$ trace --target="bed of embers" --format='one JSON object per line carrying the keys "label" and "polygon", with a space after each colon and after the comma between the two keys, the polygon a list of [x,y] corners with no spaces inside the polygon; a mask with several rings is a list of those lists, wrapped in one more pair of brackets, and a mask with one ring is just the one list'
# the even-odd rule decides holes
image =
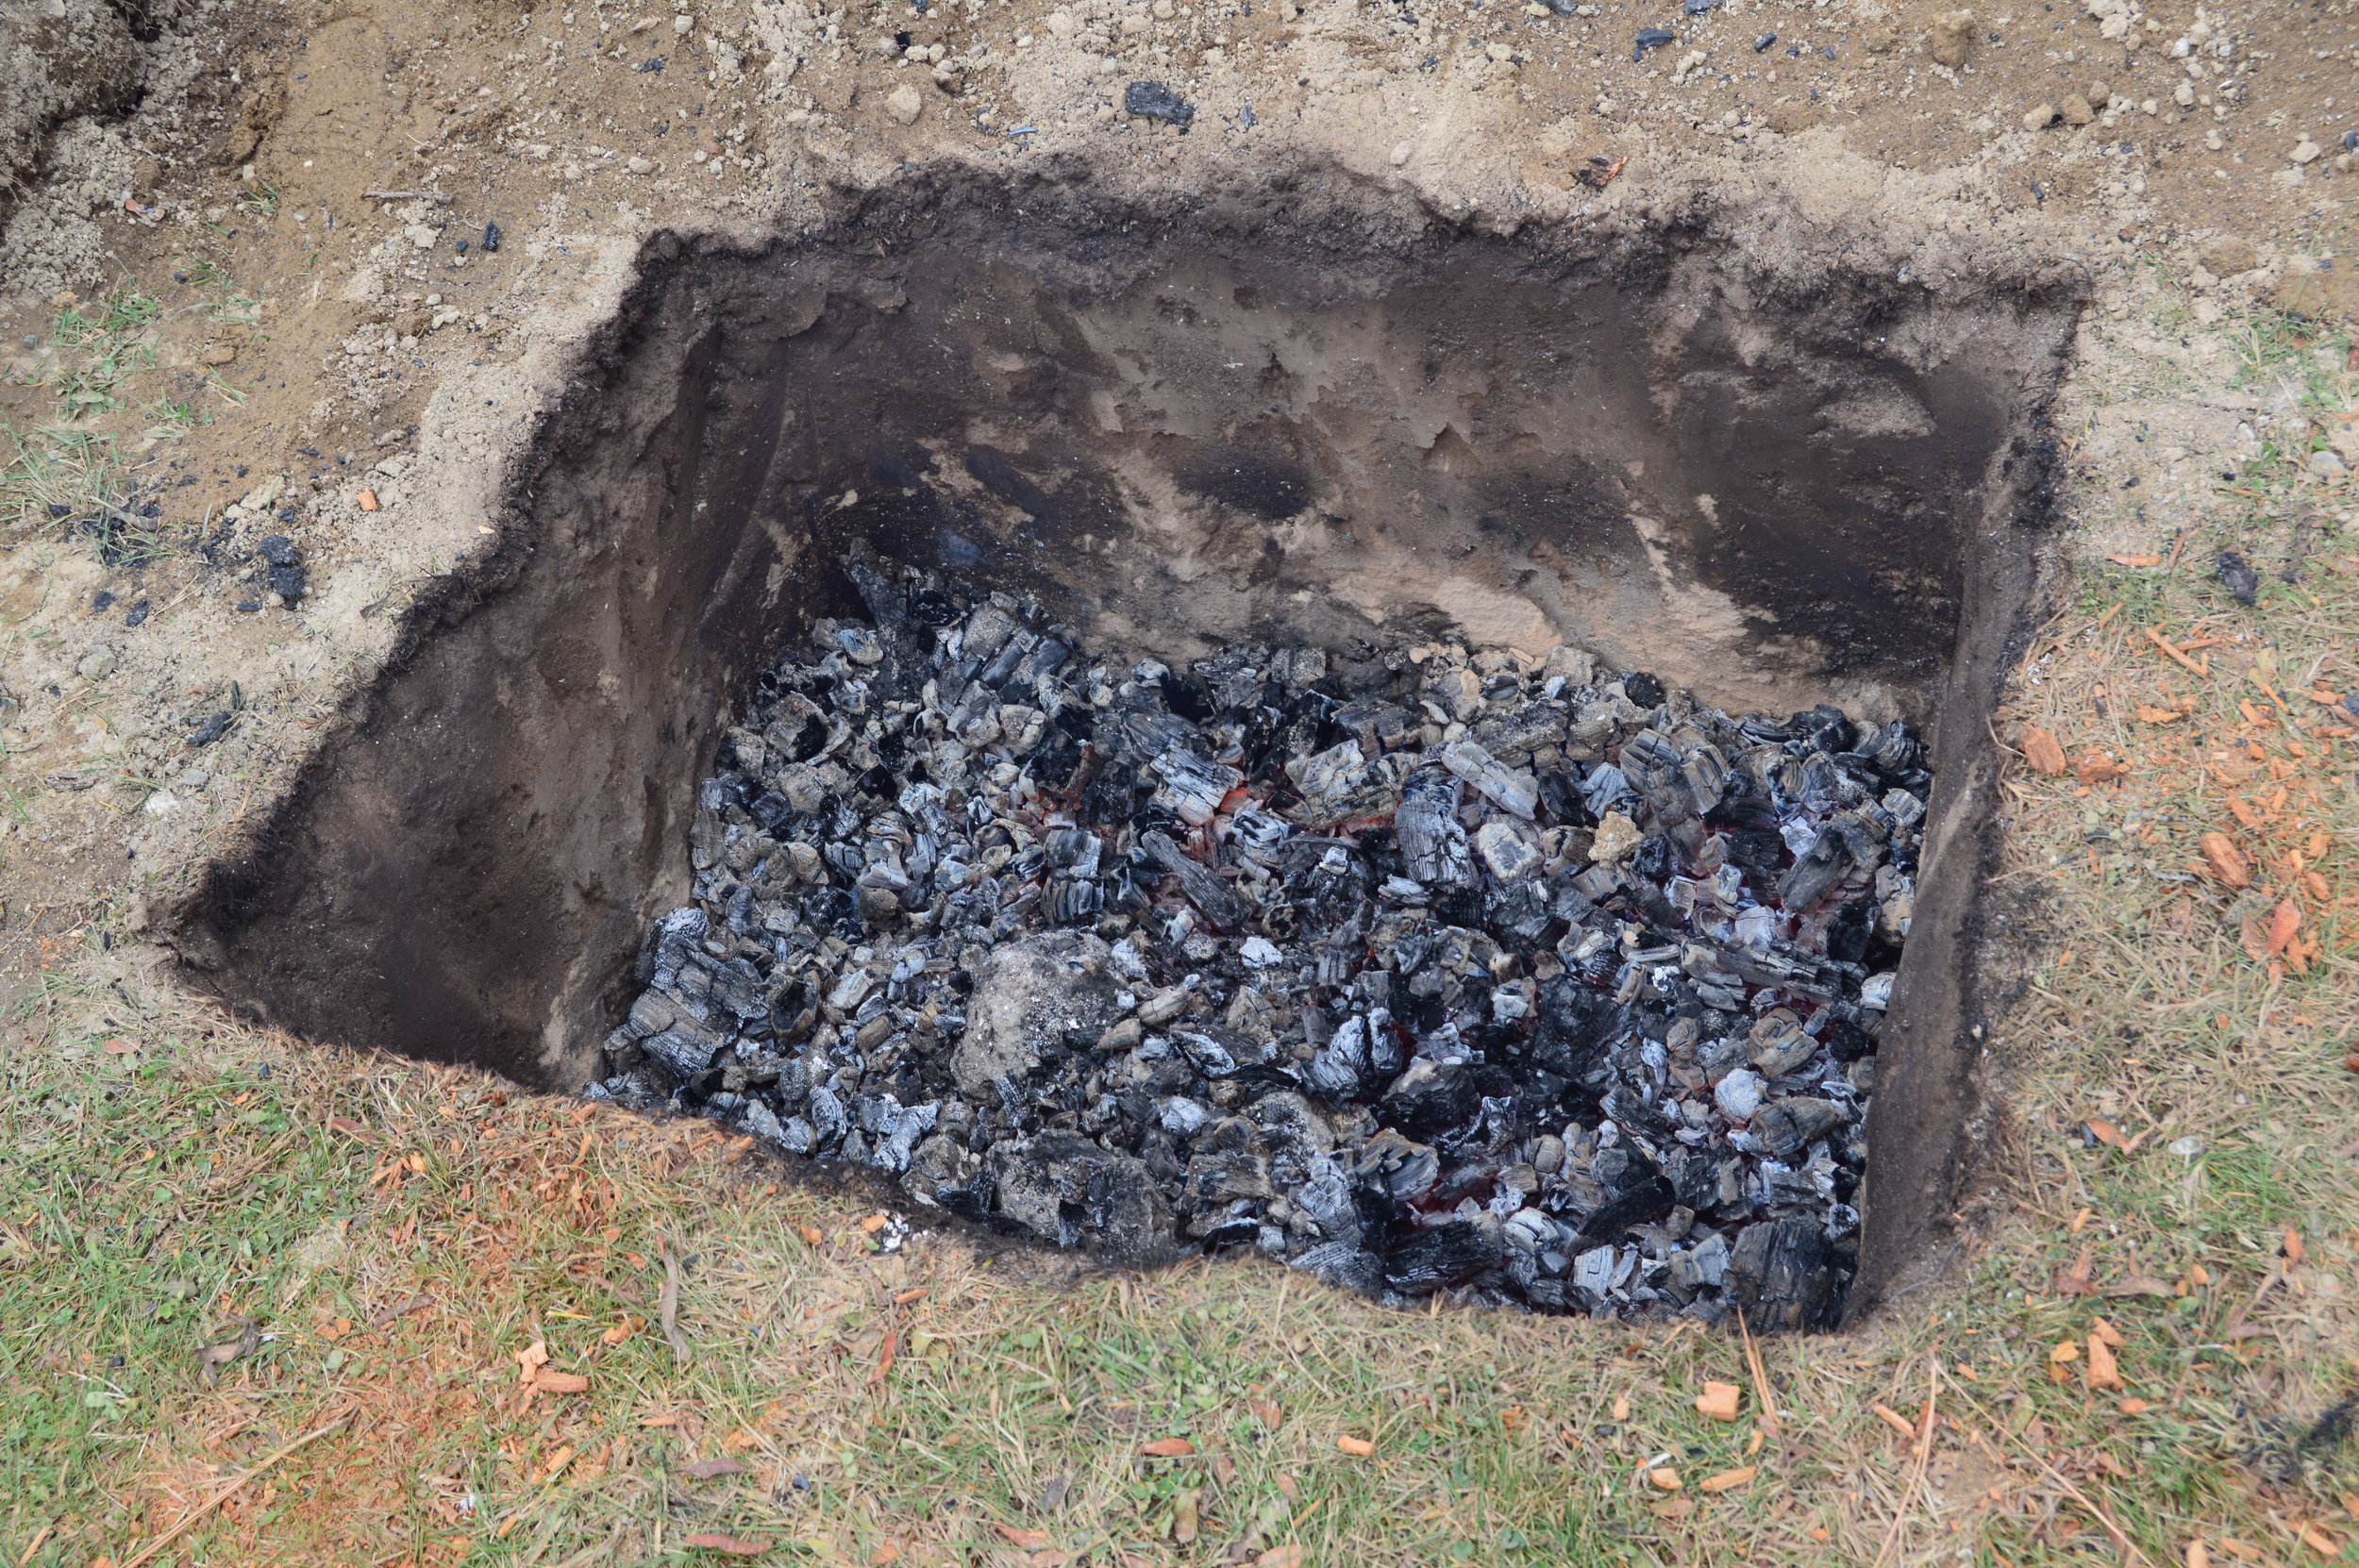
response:
{"label": "bed of embers", "polygon": [[1920,744],[1902,725],[1860,726],[1826,706],[1783,719],[1734,718],[1566,646],[1533,657],[1449,644],[1233,648],[1179,668],[1095,659],[1032,603],[859,559],[847,563],[869,619],[819,623],[810,655],[764,674],[702,787],[692,839],[694,901],[655,924],[597,1096],[717,1118],[788,1152],[887,1172],[916,1204],[1118,1262],[1151,1263],[1188,1249],[1253,1248],[1387,1302],[1430,1296],[1632,1319],[1746,1311],[1756,1327],[1831,1323],[1854,1267],[1875,1045],[1907,926],[1929,779]]}

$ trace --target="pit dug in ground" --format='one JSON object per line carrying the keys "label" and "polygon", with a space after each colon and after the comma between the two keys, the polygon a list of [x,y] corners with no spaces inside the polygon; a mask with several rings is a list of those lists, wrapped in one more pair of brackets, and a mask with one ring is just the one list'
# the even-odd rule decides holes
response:
{"label": "pit dug in ground", "polygon": [[1183,668],[1091,660],[1072,626],[1041,624],[1039,606],[853,560],[870,623],[819,622],[813,660],[776,667],[725,742],[692,830],[695,900],[656,923],[641,967],[650,983],[606,1047],[613,1072],[594,1095],[717,1117],[781,1149],[890,1173],[918,1203],[1033,1239],[1137,1263],[1245,1245],[1397,1305],[1457,1286],[1472,1301],[1606,1315],[1723,1317],[1733,1303],[1775,1327],[1829,1323],[1854,1271],[1873,1051],[1910,922],[1929,777],[1904,724],[1861,728],[1833,709],[1738,721],[1561,644],[1536,661],[1502,650],[1234,647]]}
{"label": "pit dug in ground", "polygon": [[[1176,209],[1052,185],[933,187],[916,177],[806,236],[753,251],[651,244],[640,284],[541,433],[496,551],[449,579],[262,832],[215,867],[173,926],[182,955],[229,999],[306,1036],[477,1063],[550,1087],[762,1105],[783,1142],[906,1158],[969,1211],[1137,1260],[1207,1243],[1317,1253],[1322,1170],[1264,1203],[1242,1111],[1286,1094],[1358,1121],[1323,1159],[1388,1143],[1391,1244],[1309,1259],[1330,1277],[1405,1294],[1470,1280],[1474,1248],[1533,1243],[1518,1300],[1622,1311],[1644,1266],[1694,1273],[1750,1267],[1765,1316],[1799,1326],[1862,1309],[1936,1262],[1972,1148],[1976,911],[1993,772],[1985,725],[2010,647],[2031,611],[2048,459],[2039,425],[2073,305],[1996,281],[1949,295],[1755,238],[1741,248],[1697,232],[1488,237],[1301,184]],[[1012,899],[951,924],[992,933],[904,974],[863,931],[909,936],[920,909],[901,897],[921,831],[962,867]],[[949,1094],[811,1081],[892,1050],[912,993],[957,976],[926,1051],[970,1117],[962,1140]],[[1494,1057],[1473,1028],[1581,1031],[1581,1007],[1628,1017],[1637,1068],[1606,1083],[1589,1058]],[[1033,1131],[998,1082],[1035,1047],[1085,1093]],[[887,711],[969,752],[970,788],[955,801],[930,753],[879,751]],[[678,993],[688,960],[747,964],[759,984],[700,1020]],[[1796,1211],[1740,1228],[1681,1219],[1764,1200],[1761,1159],[1785,1167]],[[1118,1160],[1180,1194],[1113,1219]],[[1697,1153],[1681,1134],[1770,1136],[1752,1165]],[[663,1059],[682,1015],[714,1035],[712,1058]],[[1874,1042],[1866,1180],[1857,1177],[1865,1036]],[[1581,1176],[1595,1204],[1505,1206]],[[1724,913],[1732,969],[1688,952]],[[1263,915],[1325,876],[1308,924]],[[1132,1007],[1036,1028],[1042,1000],[1115,1010]],[[1253,978],[1310,964],[1313,996]],[[1815,863],[1830,880],[1805,902],[1786,878]],[[1479,1159],[1436,1141],[1469,1128]]]}

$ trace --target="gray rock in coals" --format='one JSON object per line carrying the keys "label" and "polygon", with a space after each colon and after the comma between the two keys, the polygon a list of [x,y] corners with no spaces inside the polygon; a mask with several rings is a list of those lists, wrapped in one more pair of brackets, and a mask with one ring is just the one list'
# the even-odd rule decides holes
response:
{"label": "gray rock in coals", "polygon": [[967,1006],[967,1027],[952,1059],[952,1072],[962,1092],[979,1102],[995,1103],[995,1080],[1004,1077],[1019,1080],[1040,1066],[1046,1055],[1063,1050],[1068,1036],[1085,1036],[1082,1046],[1089,1047],[1119,1020],[1118,986],[1108,943],[1091,933],[1067,929],[1037,933],[992,952]]}
{"label": "gray rock in coals", "polygon": [[1146,1267],[1166,1260],[1175,1250],[1171,1216],[1144,1161],[1110,1152],[1077,1137],[1052,1136],[1033,1141],[1025,1148],[999,1144],[990,1154],[998,1214],[1044,1241],[1064,1247],[1079,1247],[1111,1263]]}

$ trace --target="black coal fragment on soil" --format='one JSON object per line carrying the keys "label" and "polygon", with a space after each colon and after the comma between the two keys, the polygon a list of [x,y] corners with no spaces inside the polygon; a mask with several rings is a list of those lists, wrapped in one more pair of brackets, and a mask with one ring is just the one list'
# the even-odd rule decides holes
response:
{"label": "black coal fragment on soil", "polygon": [[217,711],[195,721],[190,742],[192,747],[203,747],[216,742],[227,732],[232,723],[232,715],[226,711]]}
{"label": "black coal fragment on soil", "polygon": [[1667,29],[1657,27],[1648,27],[1640,30],[1635,36],[1631,60],[1640,60],[1647,51],[1676,42],[1676,35]]}
{"label": "black coal fragment on soil", "polygon": [[2216,557],[2216,572],[2219,580],[2241,604],[2250,607],[2257,604],[2258,575],[2238,551],[2223,550]]}
{"label": "black coal fragment on soil", "polygon": [[1195,107],[1159,81],[1132,81],[1126,87],[1124,105],[1127,112],[1161,121],[1184,129],[1191,124],[1196,112]]}
{"label": "black coal fragment on soil", "polygon": [[305,593],[306,575],[296,547],[284,535],[272,535],[259,540],[256,548],[266,563],[271,590],[292,604]]}

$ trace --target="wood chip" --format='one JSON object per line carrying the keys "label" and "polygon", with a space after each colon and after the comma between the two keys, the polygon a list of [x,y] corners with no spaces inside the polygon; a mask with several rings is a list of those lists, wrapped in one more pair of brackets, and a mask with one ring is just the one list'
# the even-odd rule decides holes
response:
{"label": "wood chip", "polygon": [[1300,1568],[1305,1560],[1303,1547],[1297,1543],[1285,1543],[1265,1550],[1252,1560],[1252,1568]]}
{"label": "wood chip", "polygon": [[1747,1465],[1719,1473],[1701,1480],[1698,1484],[1699,1491],[1714,1493],[1732,1490],[1749,1483],[1756,1476],[1758,1466]]}
{"label": "wood chip", "polygon": [[1876,1416],[1890,1426],[1904,1439],[1914,1442],[1916,1436],[1916,1428],[1909,1420],[1891,1408],[1881,1403],[1871,1404],[1871,1410]]}
{"label": "wood chip", "polygon": [[1337,1438],[1336,1444],[1341,1451],[1362,1457],[1371,1456],[1376,1448],[1372,1441],[1348,1435],[1342,1435]]}
{"label": "wood chip", "polygon": [[1742,1394],[1741,1388],[1736,1384],[1707,1380],[1702,1393],[1695,1400],[1696,1410],[1711,1419],[1723,1422],[1733,1422],[1738,1418]]}
{"label": "wood chip", "polygon": [[2066,759],[2061,746],[2054,736],[2046,730],[2035,726],[2024,726],[2021,734],[2021,749],[2030,766],[2037,773],[2050,776],[2062,775],[2066,768]]}
{"label": "wood chip", "polygon": [[717,1532],[704,1532],[684,1537],[683,1544],[689,1547],[706,1549],[735,1557],[751,1558],[765,1554],[770,1548],[769,1543],[753,1542]]}
{"label": "wood chip", "polygon": [[2089,748],[2074,763],[2074,775],[2083,785],[2093,785],[2114,781],[2125,776],[2125,771],[2111,756],[2097,748]]}
{"label": "wood chip", "polygon": [[2087,1338],[2087,1360],[2085,1371],[2087,1386],[2093,1391],[2121,1392],[2126,1389],[2113,1349],[2100,1336],[2092,1335]]}
{"label": "wood chip", "polygon": [[585,1376],[560,1372],[544,1367],[537,1370],[532,1376],[530,1386],[539,1392],[559,1394],[569,1394],[586,1393],[591,1385]]}
{"label": "wood chip", "polygon": [[2123,1135],[2113,1124],[2102,1119],[2090,1119],[2085,1125],[2091,1134],[2100,1143],[2116,1149],[2126,1148],[2126,1141]]}
{"label": "wood chip", "polygon": [[2223,833],[2214,831],[2203,834],[2198,842],[2210,875],[2231,889],[2242,889],[2250,885],[2251,878],[2249,865],[2233,842]]}
{"label": "wood chip", "polygon": [[362,490],[358,495],[358,506],[362,512],[374,512],[379,509],[379,503],[375,492],[371,490]]}
{"label": "wood chip", "polygon": [[2144,634],[2154,646],[2167,657],[2193,674],[2208,677],[2208,669],[2187,658],[2185,654],[2161,635],[2154,627],[2144,628]]}
{"label": "wood chip", "polygon": [[1047,1532],[995,1523],[993,1529],[1003,1539],[1012,1545],[1029,1550],[1036,1550],[1046,1547],[1050,1540]]}
{"label": "wood chip", "polygon": [[1659,1467],[1648,1471],[1648,1481],[1656,1489],[1668,1493],[1675,1493],[1681,1490],[1682,1482],[1676,1471],[1667,1467]]}
{"label": "wood chip", "polygon": [[1188,1439],[1178,1437],[1168,1437],[1143,1444],[1139,1452],[1146,1456],[1159,1458],[1176,1458],[1193,1455],[1196,1451],[1192,1443]]}

